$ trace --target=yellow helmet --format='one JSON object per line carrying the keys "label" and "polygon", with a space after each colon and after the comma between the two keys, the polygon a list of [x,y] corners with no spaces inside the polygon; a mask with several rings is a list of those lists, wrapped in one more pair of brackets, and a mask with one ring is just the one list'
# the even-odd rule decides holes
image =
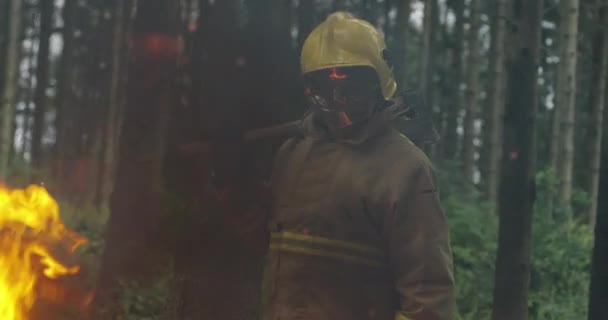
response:
{"label": "yellow helmet", "polygon": [[304,43],[301,55],[301,70],[302,74],[329,68],[357,66],[368,66],[374,69],[377,73],[384,98],[388,100],[394,96],[397,86],[393,76],[393,71],[385,59],[385,53],[386,45],[383,36],[370,24],[363,20],[355,18],[349,13],[337,12],[332,14],[322,23],[313,30]]}

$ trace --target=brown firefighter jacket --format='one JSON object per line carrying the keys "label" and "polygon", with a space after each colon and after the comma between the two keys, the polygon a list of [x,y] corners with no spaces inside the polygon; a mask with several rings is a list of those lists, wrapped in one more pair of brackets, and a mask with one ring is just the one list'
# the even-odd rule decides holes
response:
{"label": "brown firefighter jacket", "polygon": [[271,233],[269,250],[264,275],[263,320],[387,320],[400,319],[423,320],[452,320],[454,309],[454,295],[451,251],[446,220],[441,209],[430,162],[416,146],[390,126],[387,115],[380,114],[339,141],[328,139],[315,121],[314,116],[309,114],[303,123],[303,137],[289,139],[282,147],[277,155],[273,180],[275,203],[269,225]]}

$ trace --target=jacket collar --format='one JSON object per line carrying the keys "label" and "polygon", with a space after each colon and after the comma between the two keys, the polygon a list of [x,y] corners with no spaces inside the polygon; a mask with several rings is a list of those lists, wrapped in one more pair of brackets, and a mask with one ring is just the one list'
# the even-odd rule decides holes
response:
{"label": "jacket collar", "polygon": [[378,112],[367,121],[341,129],[335,134],[331,134],[327,128],[318,120],[318,115],[311,111],[307,112],[302,120],[300,130],[303,135],[312,139],[351,145],[360,145],[374,137],[386,132],[392,128],[391,112],[387,109]]}

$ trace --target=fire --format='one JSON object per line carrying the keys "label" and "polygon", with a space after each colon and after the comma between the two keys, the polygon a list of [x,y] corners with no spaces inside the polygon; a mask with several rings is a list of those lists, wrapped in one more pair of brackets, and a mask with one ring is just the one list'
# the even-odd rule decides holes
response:
{"label": "fire", "polygon": [[329,76],[329,78],[336,80],[339,80],[346,79],[348,76],[344,74],[339,74],[337,70],[337,68],[332,68],[332,72]]}
{"label": "fire", "polygon": [[76,233],[67,229],[60,218],[58,204],[43,187],[32,185],[25,189],[8,189],[0,185],[0,314],[3,320],[28,320],[27,315],[36,300],[36,285],[41,276],[53,279],[67,275],[79,273],[79,266],[68,266],[62,263],[57,256],[73,252],[87,240]]}

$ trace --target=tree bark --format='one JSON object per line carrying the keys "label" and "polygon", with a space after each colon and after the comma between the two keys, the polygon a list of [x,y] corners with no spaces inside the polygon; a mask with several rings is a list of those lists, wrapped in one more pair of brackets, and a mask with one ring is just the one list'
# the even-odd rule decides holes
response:
{"label": "tree bark", "polygon": [[562,53],[564,49],[564,36],[567,26],[566,26],[562,8],[565,2],[561,1],[558,5],[560,9],[558,10],[560,18],[558,24],[558,36],[557,43],[559,50],[560,63],[557,65],[555,85],[554,88],[553,110],[551,118],[551,137],[549,154],[550,160],[550,167],[558,174],[561,166],[562,156],[562,141],[561,124],[564,105],[562,101],[562,93],[564,90],[564,79],[561,75],[563,72],[564,64],[562,58]]}
{"label": "tree bark", "polygon": [[[20,158],[26,162],[24,175],[26,180],[30,180],[31,163],[27,162],[28,158],[25,154],[29,154],[31,160],[31,136],[33,121],[32,112],[34,108],[35,75],[35,71],[36,51],[31,46],[27,56],[27,71],[28,69],[27,87],[23,95],[23,100],[25,104],[25,109],[23,113],[24,122],[23,127],[23,138]],[[36,36],[33,32],[29,40],[35,43]]]}
{"label": "tree bark", "polygon": [[433,70],[434,62],[434,49],[435,29],[437,17],[437,0],[426,0],[424,6],[424,19],[423,23],[424,27],[423,40],[423,52],[420,70],[420,86],[429,107],[432,107],[431,99]]}
{"label": "tree bark", "polygon": [[595,13],[596,17],[594,41],[593,40],[592,73],[592,85],[590,89],[592,112],[591,117],[592,121],[590,141],[589,166],[590,170],[587,191],[590,196],[591,202],[586,215],[589,224],[593,226],[595,222],[595,218],[597,211],[598,195],[599,197],[598,189],[601,166],[602,143],[603,129],[603,118],[606,101],[606,91],[608,71],[608,31],[605,30],[608,26],[608,3],[604,0],[597,0]]}
{"label": "tree bark", "polygon": [[503,129],[502,124],[505,101],[504,89],[506,76],[504,66],[505,35],[506,31],[507,0],[497,0],[492,25],[491,53],[490,54],[490,73],[489,104],[490,113],[489,122],[485,130],[490,132],[489,136],[488,161],[486,178],[488,200],[497,208],[498,194],[498,188],[500,179],[500,162],[502,154],[502,133]]}
{"label": "tree bark", "polygon": [[562,67],[558,76],[561,78],[562,89],[556,93],[560,95],[559,103],[561,103],[560,111],[563,111],[560,125],[561,139],[560,144],[563,151],[558,155],[563,158],[559,162],[559,167],[558,176],[560,180],[559,200],[562,205],[569,207],[572,193],[573,183],[574,147],[575,123],[576,80],[577,60],[577,38],[578,30],[579,0],[565,0],[561,1],[562,9],[562,23],[565,29],[562,39],[561,48],[560,63]]}
{"label": "tree bark", "polygon": [[[334,0],[332,6],[332,10],[335,11],[347,11],[349,8],[350,10],[350,0]],[[365,5],[363,4],[361,5],[365,7]]]}
{"label": "tree bark", "polygon": [[512,29],[511,53],[507,60],[508,81],[507,88],[507,101],[504,122],[504,153],[502,161],[501,184],[499,204],[500,222],[495,276],[493,320],[526,320],[528,316],[528,291],[530,275],[530,253],[532,229],[532,217],[535,198],[536,144],[536,114],[538,99],[537,76],[541,42],[542,0],[515,0],[513,11],[513,20],[517,27]]}
{"label": "tree bark", "polygon": [[69,135],[71,125],[72,109],[71,111],[72,94],[73,68],[75,16],[77,7],[77,0],[65,0],[62,15],[64,25],[62,33],[63,46],[61,56],[59,63],[57,95],[57,114],[55,124],[57,134],[53,152],[54,154],[53,175],[61,195],[66,191],[67,169],[69,166],[69,160],[67,155],[70,142]]}
{"label": "tree bark", "polygon": [[129,67],[123,125],[121,132],[115,184],[110,203],[111,214],[106,227],[105,242],[95,304],[98,310],[106,310],[110,315],[101,315],[100,319],[115,318],[119,313],[116,292],[120,280],[139,280],[147,284],[166,261],[162,254],[165,240],[161,231],[163,185],[162,170],[165,146],[165,138],[169,109],[175,103],[173,87],[181,45],[177,35],[178,27],[176,23],[178,16],[177,2],[169,0],[147,0],[139,1],[131,39],[132,46]]}
{"label": "tree bark", "polygon": [[[8,44],[9,33],[10,9],[10,0],[0,0],[0,61],[5,62]],[[2,94],[2,90],[4,86],[4,78],[3,75],[0,79],[0,97]]]}
{"label": "tree bark", "polygon": [[397,41],[396,50],[396,56],[394,60],[395,68],[395,77],[398,83],[398,88],[402,89],[407,87],[407,68],[410,64],[407,55],[407,49],[409,29],[409,21],[411,13],[411,0],[400,0],[398,5],[397,18],[397,26],[396,37]]}
{"label": "tree bark", "polygon": [[37,61],[36,82],[35,100],[34,121],[32,136],[32,162],[35,167],[42,166],[43,142],[42,144],[43,133],[45,129],[45,119],[48,99],[46,93],[49,81],[49,60],[50,38],[52,31],[52,19],[54,11],[54,1],[42,1],[39,3],[40,9],[40,34]]}
{"label": "tree bark", "polygon": [[17,78],[19,55],[21,44],[22,0],[12,0],[10,4],[9,24],[9,28],[6,58],[3,79],[2,101],[0,105],[1,111],[0,116],[1,120],[0,143],[0,181],[5,181],[8,174],[11,145],[13,144],[13,124],[16,100],[17,86]]}
{"label": "tree bark", "polygon": [[103,134],[104,138],[102,164],[100,167],[98,180],[99,184],[95,201],[96,205],[100,205],[107,202],[109,194],[111,193],[114,174],[117,149],[116,132],[119,128],[118,123],[119,118],[118,115],[121,109],[121,95],[122,91],[120,88],[124,72],[125,52],[126,28],[125,13],[127,1],[115,0],[113,8],[114,14],[111,34],[111,49],[109,87],[108,107]]}
{"label": "tree bark", "polygon": [[390,22],[390,13],[393,7],[393,5],[392,0],[384,0],[383,21],[384,19],[383,29],[384,35],[385,33],[386,38],[388,38],[388,35],[392,34],[392,30]]}
{"label": "tree bark", "polygon": [[[376,24],[372,15],[373,10],[372,9],[374,0],[361,0],[360,3],[360,10],[359,10],[361,18],[369,22],[373,25],[377,25]],[[348,9],[351,5],[351,1],[349,0],[336,0],[342,2],[346,8],[342,10],[348,10]]]}
{"label": "tree bark", "polygon": [[480,23],[480,4],[479,0],[471,0],[469,8],[469,28],[467,38],[467,45],[468,49],[467,62],[466,89],[464,94],[465,112],[465,116],[463,126],[464,131],[463,138],[463,166],[465,177],[473,183],[476,166],[475,154],[476,154],[475,140],[477,137],[475,126],[475,122],[478,117],[478,113],[479,67],[479,47],[478,43]]}
{"label": "tree bark", "polygon": [[[594,248],[592,258],[590,287],[588,320],[601,320],[605,319],[606,313],[606,307],[608,304],[608,271],[606,267],[608,264],[608,197],[604,196],[598,198],[598,203],[595,228]],[[602,166],[600,175],[599,190],[599,194],[603,195],[608,194],[608,166]],[[604,132],[604,147],[602,151],[601,159],[604,164],[608,163],[608,150],[606,142],[606,132]]]}
{"label": "tree bark", "polygon": [[458,153],[459,139],[459,135],[457,131],[460,117],[460,111],[462,107],[462,95],[460,87],[463,79],[463,54],[464,32],[464,8],[465,10],[464,0],[453,0],[453,9],[455,16],[454,34],[452,44],[452,64],[451,68],[452,74],[452,84],[449,91],[449,99],[451,102],[447,111],[446,127],[444,147],[444,159],[454,159]]}
{"label": "tree bark", "polygon": [[314,13],[314,0],[300,0],[298,10],[298,43],[301,48],[306,38],[313,29],[315,24]]}

